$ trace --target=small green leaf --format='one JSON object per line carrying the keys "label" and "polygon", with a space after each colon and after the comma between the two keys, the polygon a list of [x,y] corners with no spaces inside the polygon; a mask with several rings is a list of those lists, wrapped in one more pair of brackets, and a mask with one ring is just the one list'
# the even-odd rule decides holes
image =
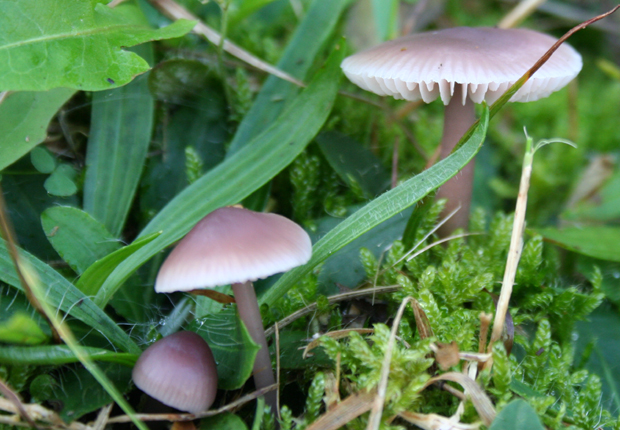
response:
{"label": "small green leaf", "polygon": [[620,262],[620,228],[615,227],[597,226],[583,226],[585,227],[552,228],[538,229],[532,230],[541,235],[548,241],[568,250],[581,254],[602,260]]}
{"label": "small green leaf", "polygon": [[518,399],[511,402],[497,415],[490,428],[490,430],[545,430],[541,422],[533,408],[528,403],[523,400]]}
{"label": "small green leaf", "polygon": [[59,88],[44,92],[10,92],[0,104],[0,171],[12,164],[45,139],[47,135],[47,126],[58,110],[75,92],[75,90],[64,88]]}
{"label": "small green leaf", "polygon": [[42,343],[46,341],[48,337],[41,329],[37,323],[27,314],[22,312],[16,312],[7,320],[0,322],[0,342],[34,345]]}
{"label": "small green leaf", "polygon": [[74,181],[76,174],[75,170],[70,165],[64,164],[60,164],[47,179],[44,184],[44,186],[48,193],[55,196],[66,197],[76,194],[77,190],[77,186]]}
{"label": "small green leaf", "polygon": [[201,419],[200,430],[209,430],[213,429],[222,430],[247,430],[247,427],[245,423],[239,416],[229,413],[225,413]]}
{"label": "small green leaf", "polygon": [[[111,9],[99,0],[60,0],[52,2],[41,2],[37,0],[22,0],[0,2],[0,28],[3,34],[0,44],[0,89],[15,91],[43,91],[60,87],[94,91],[108,89],[126,84],[139,74],[149,70],[149,64],[136,54],[122,49],[149,41],[178,37],[190,31],[196,23],[182,19],[169,26],[158,30],[150,28],[137,5],[123,3]],[[23,25],[25,16],[29,25]]]}
{"label": "small green leaf", "polygon": [[217,314],[213,314],[203,318],[194,320],[189,324],[188,329],[201,335],[210,346],[217,364],[218,380],[218,387],[227,390],[239,389],[251,375],[255,356],[260,347],[254,343],[246,328],[241,322],[232,306]]}
{"label": "small green leaf", "polygon": [[41,216],[42,226],[50,242],[59,254],[71,267],[76,273],[81,274],[96,261],[117,250],[121,247],[117,239],[108,232],[104,226],[87,213],[77,208],[59,206],[46,209]]}
{"label": "small green leaf", "polygon": [[162,232],[157,232],[134,241],[133,243],[118,250],[97,261],[93,264],[85,271],[77,282],[76,287],[85,294],[91,296],[96,295],[99,290],[109,275],[115,270],[117,266],[134,253],[141,248],[152,241],[159,236]]}
{"label": "small green leaf", "polygon": [[31,162],[36,169],[41,173],[50,174],[55,170],[56,166],[56,160],[49,150],[42,146],[33,148],[33,149],[30,153]]}

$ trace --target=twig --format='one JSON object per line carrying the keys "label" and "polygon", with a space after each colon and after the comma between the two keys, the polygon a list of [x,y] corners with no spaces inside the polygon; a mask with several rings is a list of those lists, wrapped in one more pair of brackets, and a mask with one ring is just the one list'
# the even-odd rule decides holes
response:
{"label": "twig", "polygon": [[[402,287],[399,285],[395,285],[391,286],[387,286],[353,291],[328,297],[328,303],[331,304],[352,299],[366,296],[374,294],[380,294],[393,292],[398,290]],[[286,326],[299,318],[315,311],[318,306],[316,302],[314,302],[282,319],[278,323],[278,327],[282,328]],[[265,335],[269,336],[275,333],[275,325],[265,330]]]}
{"label": "twig", "polygon": [[[273,384],[244,396],[220,408],[206,411],[197,414],[181,413],[157,414],[137,414],[134,416],[143,421],[189,421],[199,418],[212,416],[220,414],[220,413],[232,410],[246,403],[264,395],[266,393],[277,389],[277,385]],[[130,417],[126,415],[119,415],[108,420],[108,424],[122,423],[126,423],[131,421]]]}
{"label": "twig", "polygon": [[519,189],[514,218],[511,238],[503,281],[500,296],[497,303],[497,308],[494,320],[491,338],[487,348],[487,352],[491,352],[493,343],[501,337],[505,322],[510,298],[523,245],[523,239],[522,239],[525,223],[525,217],[527,205],[527,197],[532,169],[533,159],[534,154],[540,147],[553,142],[560,142],[575,146],[571,142],[561,139],[545,140],[538,142],[534,147],[532,144],[533,140],[526,134],[526,146]]}
{"label": "twig", "polygon": [[110,413],[115,403],[111,403],[101,408],[99,412],[96,420],[92,426],[92,430],[104,430],[108,422]]}
{"label": "twig", "polygon": [[193,30],[195,33],[205,37],[208,41],[218,47],[221,43],[224,50],[232,55],[262,71],[266,72],[299,86],[305,86],[305,84],[287,73],[269,64],[258,58],[226,39],[222,41],[220,34],[202,22],[187,10],[177,3],[172,0],[151,0],[152,4],[166,15],[172,19],[185,19],[198,21]]}
{"label": "twig", "polygon": [[27,422],[29,426],[34,428],[38,428],[38,427],[29,415],[23,405],[22,402],[17,393],[16,393],[6,384],[0,379],[0,393],[8,399],[12,404],[15,408],[16,412]]}

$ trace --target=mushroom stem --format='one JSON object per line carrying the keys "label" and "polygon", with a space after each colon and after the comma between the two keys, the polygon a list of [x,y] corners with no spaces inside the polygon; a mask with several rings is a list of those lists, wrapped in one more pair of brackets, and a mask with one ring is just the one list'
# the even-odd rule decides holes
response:
{"label": "mushroom stem", "polygon": [[[256,389],[260,389],[275,384],[275,378],[273,373],[272,366],[259,307],[254,288],[250,281],[242,283],[236,283],[232,284],[232,288],[240,317],[247,329],[254,342],[258,344],[260,348],[256,356],[253,369],[253,375]],[[272,413],[277,414],[277,395],[276,391],[270,391],[264,395],[266,404],[270,406]]]}
{"label": "mushroom stem", "polygon": [[[458,228],[467,228],[468,224],[472,192],[475,160],[472,159],[464,168],[440,187],[437,194],[437,199],[444,198],[448,200],[442,216],[450,213],[460,206],[459,210],[437,231],[441,237],[446,237]],[[462,85],[457,84],[449,104],[445,106],[444,123],[440,154],[441,159],[446,158],[453,150],[461,138],[475,121],[475,111],[473,102],[468,96],[464,105],[462,101]]]}

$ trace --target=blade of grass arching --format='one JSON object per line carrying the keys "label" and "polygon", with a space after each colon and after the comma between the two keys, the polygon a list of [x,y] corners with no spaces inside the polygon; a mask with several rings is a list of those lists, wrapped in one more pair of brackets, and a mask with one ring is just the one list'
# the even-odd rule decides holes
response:
{"label": "blade of grass arching", "polygon": [[[62,276],[48,265],[24,251],[20,251],[21,258],[37,271],[43,284],[49,288],[45,293],[45,299],[48,305],[67,313],[98,331],[116,346],[126,351],[138,354],[141,350],[125,332],[86,296]],[[22,291],[23,289],[4,240],[0,240],[0,280]]]}
{"label": "blade of grass arching", "polygon": [[475,156],[482,144],[486,134],[489,118],[489,111],[485,108],[481,118],[473,127],[473,131],[468,139],[461,148],[433,166],[395,188],[383,194],[353,214],[328,233],[314,245],[312,258],[306,265],[296,268],[282,276],[272,287],[259,297],[259,303],[272,304],[283,295],[294,285],[332,254],[360,236],[418,201],[452,177]]}
{"label": "blade of grass arching", "polygon": [[[87,166],[84,187],[84,209],[100,222],[116,237],[120,235],[135,194],[142,171],[151,137],[154,109],[154,102],[147,85],[146,74],[124,86],[116,89],[94,93],[91,126],[87,149],[86,162]],[[144,44],[132,50],[151,63],[153,55],[151,44]]]}
{"label": "blade of grass arching", "polygon": [[[42,346],[3,346],[0,350],[0,363],[8,365],[57,365],[78,362],[78,358],[67,345],[44,345]],[[126,353],[119,353],[100,348],[86,347],[82,347],[82,352],[92,360],[115,363],[130,367],[134,365],[139,356],[138,354]]]}
{"label": "blade of grass arching", "polygon": [[343,56],[343,50],[337,47],[332,53],[323,68],[305,90],[294,100],[286,111],[266,130],[255,138],[246,147],[211,170],[187,188],[171,201],[146,227],[140,234],[140,238],[157,231],[164,231],[161,235],[126,259],[108,278],[99,290],[94,302],[102,307],[106,304],[114,293],[137,268],[158,252],[178,240],[208,213],[220,207],[238,202],[262,186],[292,162],[318,132],[329,115],[338,89],[341,73],[339,66]]}
{"label": "blade of grass arching", "polygon": [[[340,16],[351,0],[314,0],[309,7],[305,17],[296,30],[277,65],[278,68],[301,80],[305,80],[308,72],[315,61],[316,56],[321,53],[323,47],[330,37],[339,21]],[[270,76],[265,82],[250,109],[242,121],[229,147],[228,156],[230,156],[247,144],[257,135],[264,130],[273,122],[299,91],[298,87],[274,76]]]}

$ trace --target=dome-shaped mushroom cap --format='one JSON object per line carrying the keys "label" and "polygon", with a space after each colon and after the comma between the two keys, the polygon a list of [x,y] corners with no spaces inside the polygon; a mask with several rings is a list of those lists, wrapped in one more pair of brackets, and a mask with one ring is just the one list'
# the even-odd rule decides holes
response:
{"label": "dome-shaped mushroom cap", "polygon": [[254,212],[249,210],[237,207],[225,207],[213,211],[204,218],[180,241],[161,267],[156,280],[155,287],[156,292],[188,291],[194,289],[252,281],[285,271],[305,263],[310,259],[312,250],[311,240],[306,232],[298,225],[286,218],[276,214]]}
{"label": "dome-shaped mushroom cap", "polygon": [[[463,105],[467,96],[477,103],[483,102],[493,103],[532,66],[557,41],[553,37],[527,29],[510,29],[459,27],[416,34],[390,41],[348,57],[342,63],[343,72],[352,82],[364,89],[380,95],[390,95],[398,99],[432,101],[440,96],[444,104],[448,104],[454,92],[455,85],[463,85]],[[564,86],[578,74],[582,66],[581,56],[570,46],[563,44],[511,99],[511,101],[531,101],[546,97]]]}
{"label": "dome-shaped mushroom cap", "polygon": [[167,405],[180,410],[197,413],[207,410],[214,401],[217,391],[217,375],[216,364],[208,344],[197,333],[185,331],[167,336],[154,343],[142,353],[133,369],[132,377],[136,386],[149,395]]}

